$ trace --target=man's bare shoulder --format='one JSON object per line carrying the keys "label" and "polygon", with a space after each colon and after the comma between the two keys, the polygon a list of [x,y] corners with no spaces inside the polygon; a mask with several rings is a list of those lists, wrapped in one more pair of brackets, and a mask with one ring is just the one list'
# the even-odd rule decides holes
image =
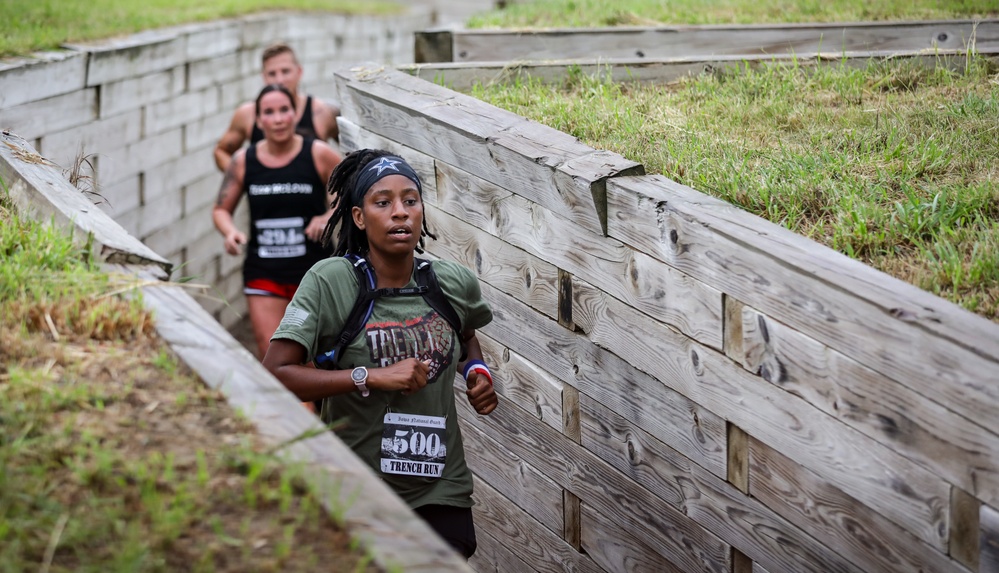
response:
{"label": "man's bare shoulder", "polygon": [[317,132],[317,139],[326,140],[332,139],[338,142],[339,138],[338,127],[336,122],[336,118],[340,113],[339,108],[335,105],[313,96],[312,101],[312,108],[313,124]]}
{"label": "man's bare shoulder", "polygon": [[245,130],[248,136],[255,122],[256,110],[256,104],[252,101],[242,103],[238,106],[233,115],[232,122],[232,126],[241,128]]}

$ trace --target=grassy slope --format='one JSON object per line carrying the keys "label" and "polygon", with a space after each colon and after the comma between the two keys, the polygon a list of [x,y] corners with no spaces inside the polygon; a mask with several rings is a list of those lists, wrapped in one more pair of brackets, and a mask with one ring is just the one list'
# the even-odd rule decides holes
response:
{"label": "grassy slope", "polygon": [[371,14],[395,12],[399,9],[398,5],[379,0],[361,3],[345,0],[222,0],[207,2],[200,0],[146,0],[139,2],[124,0],[39,0],[29,1],[3,0],[0,4],[0,21],[4,22],[4,30],[0,37],[0,56],[24,55],[33,51],[55,49],[63,42],[75,42],[98,39],[133,33],[143,30],[184,23],[213,20],[261,11],[278,9],[319,10],[343,13],[360,13]]}
{"label": "grassy slope", "polygon": [[781,0],[535,0],[514,3],[504,10],[497,10],[472,18],[468,27],[527,28],[586,27],[628,25],[684,24],[730,24],[797,22],[827,22],[993,18],[999,17],[999,7],[994,0],[906,0],[799,0],[792,2]]}

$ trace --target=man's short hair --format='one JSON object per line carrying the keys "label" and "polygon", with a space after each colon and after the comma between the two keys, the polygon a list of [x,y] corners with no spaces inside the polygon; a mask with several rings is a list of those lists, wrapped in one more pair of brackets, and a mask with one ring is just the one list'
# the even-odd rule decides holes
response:
{"label": "man's short hair", "polygon": [[291,55],[294,61],[297,63],[297,58],[295,55],[294,51],[288,44],[281,42],[270,45],[264,49],[261,60],[262,64],[266,63],[269,59],[286,53]]}

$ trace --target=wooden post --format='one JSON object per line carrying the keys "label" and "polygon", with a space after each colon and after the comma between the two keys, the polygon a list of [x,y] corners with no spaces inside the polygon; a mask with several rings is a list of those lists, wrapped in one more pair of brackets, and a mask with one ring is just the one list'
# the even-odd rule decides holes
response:
{"label": "wooden post", "polygon": [[731,561],[732,567],[732,573],[754,573],[754,565],[752,559],[744,554],[733,546],[731,549],[732,553]]}
{"label": "wooden post", "polygon": [[567,384],[564,384],[562,394],[563,402],[562,406],[563,416],[563,434],[576,443],[581,443],[581,424],[579,408],[579,390]]}
{"label": "wooden post", "polygon": [[568,490],[563,490],[563,499],[564,519],[563,536],[566,542],[578,551],[582,551],[581,538],[581,499]]}
{"label": "wooden post", "polygon": [[416,63],[430,63],[453,62],[453,43],[452,32],[449,30],[427,30],[415,32],[414,57]]}
{"label": "wooden post", "polygon": [[723,342],[725,354],[731,359],[744,366],[745,362],[743,343],[743,336],[742,313],[744,304],[740,301],[727,294],[723,294],[723,305],[724,309],[723,326]]}
{"label": "wooden post", "polygon": [[950,518],[951,523],[949,545],[950,556],[974,571],[978,570],[980,547],[980,529],[979,518],[981,502],[973,496],[957,487],[951,487]]}
{"label": "wooden post", "polygon": [[727,480],[744,493],[748,494],[749,472],[749,460],[748,435],[740,428],[731,422],[727,422]]}
{"label": "wooden post", "polygon": [[572,316],[573,304],[572,281],[572,274],[560,268],[558,270],[558,323],[569,330],[574,332],[575,328]]}
{"label": "wooden post", "polygon": [[980,549],[978,573],[999,573],[999,510],[982,504],[980,508],[979,519],[980,532],[979,545]]}

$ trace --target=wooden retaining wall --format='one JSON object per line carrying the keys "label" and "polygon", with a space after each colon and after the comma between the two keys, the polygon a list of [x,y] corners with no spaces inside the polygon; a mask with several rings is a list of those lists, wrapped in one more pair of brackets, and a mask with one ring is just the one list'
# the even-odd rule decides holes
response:
{"label": "wooden retaining wall", "polygon": [[999,19],[902,22],[818,23],[741,25],[658,26],[654,27],[621,26],[607,28],[514,30],[439,28],[417,32],[414,45],[416,63],[451,62],[511,62],[525,60],[604,58],[643,58],[656,59],[712,55],[766,55],[796,53],[863,51],[892,51],[990,49],[999,48]]}
{"label": "wooden retaining wall", "polygon": [[[576,71],[589,76],[606,77],[615,82],[634,82],[663,85],[685,77],[708,73],[720,73],[760,68],[771,65],[793,65],[805,68],[823,65],[848,66],[862,70],[871,63],[889,60],[905,60],[913,65],[933,69],[964,70],[968,63],[968,52],[961,50],[935,50],[930,53],[923,51],[873,51],[834,53],[807,53],[766,55],[696,56],[669,58],[597,58],[503,62],[462,62],[407,64],[395,67],[417,77],[460,91],[470,91],[477,85],[484,86],[530,80],[545,83],[560,83]],[[975,52],[992,60],[999,60],[999,44],[992,48]]]}
{"label": "wooden retaining wall", "polygon": [[476,515],[480,548],[472,563],[477,571],[694,572],[999,572],[999,325],[754,216],[655,174],[613,153],[592,149],[565,134],[400,71],[371,66],[336,73],[344,148],[381,147],[403,154],[424,177],[428,217],[441,239],[428,245],[430,254],[457,260],[476,271],[496,319],[479,333],[501,397],[501,407],[489,417],[477,416],[458,394],[466,448],[476,479]]}

